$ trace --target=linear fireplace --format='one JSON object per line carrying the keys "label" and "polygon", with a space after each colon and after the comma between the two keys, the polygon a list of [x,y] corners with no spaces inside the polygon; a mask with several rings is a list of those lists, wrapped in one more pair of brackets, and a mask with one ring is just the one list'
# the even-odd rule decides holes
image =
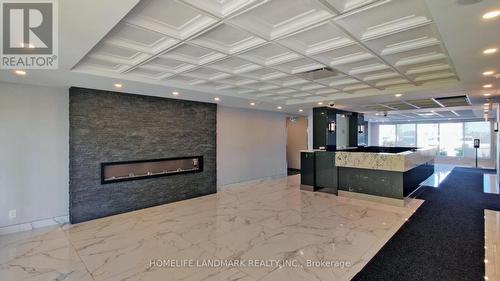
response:
{"label": "linear fireplace", "polygon": [[143,179],[157,177],[169,176],[188,173],[203,172],[203,156],[193,156],[191,157],[163,158],[163,159],[111,162],[101,163],[101,182],[102,184]]}

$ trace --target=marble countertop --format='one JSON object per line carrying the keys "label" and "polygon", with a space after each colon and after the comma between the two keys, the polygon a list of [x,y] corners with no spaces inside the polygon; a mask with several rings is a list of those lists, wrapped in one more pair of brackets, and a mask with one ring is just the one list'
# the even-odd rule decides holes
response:
{"label": "marble countertop", "polygon": [[327,150],[313,149],[309,149],[305,150],[300,150],[300,152],[312,153],[320,151],[325,151]]}
{"label": "marble countertop", "polygon": [[[317,152],[337,152],[333,150],[317,149],[307,149],[305,150],[300,150],[300,152],[312,153]],[[344,150],[352,149],[356,149],[356,147],[344,147],[342,148],[338,148]]]}
{"label": "marble countertop", "polygon": [[358,152],[340,151],[336,152],[336,166],[341,167],[346,167],[368,169],[392,171],[404,172],[414,168],[424,163],[431,161],[433,161],[436,154],[436,148],[429,147],[425,148],[420,148],[413,151],[408,151],[397,153],[386,153],[382,152],[378,153],[368,152]]}

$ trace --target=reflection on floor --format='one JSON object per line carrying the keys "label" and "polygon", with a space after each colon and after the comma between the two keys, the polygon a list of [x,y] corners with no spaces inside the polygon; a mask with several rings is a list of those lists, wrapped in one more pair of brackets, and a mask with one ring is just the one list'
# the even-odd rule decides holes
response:
{"label": "reflection on floor", "polygon": [[496,174],[484,174],[483,178],[484,192],[485,193],[500,194],[499,191],[499,185],[498,181],[497,176]]}
{"label": "reflection on floor", "polygon": [[444,164],[435,164],[434,168],[434,172],[428,179],[421,183],[422,186],[439,187],[439,184],[448,176],[451,171],[455,166],[456,165]]}
{"label": "reflection on floor", "polygon": [[484,209],[485,227],[485,280],[494,281],[500,281],[500,212],[491,210]]}
{"label": "reflection on floor", "polygon": [[[96,220],[75,225],[41,229],[0,237],[0,280],[77,280],[81,281],[128,280],[295,280],[350,280],[396,232],[424,201],[416,199],[409,200],[405,208],[323,194],[301,191],[299,187],[299,175],[284,178],[268,180],[226,189],[216,194]],[[230,262],[235,260],[241,261],[240,266],[210,266],[204,262]],[[321,260],[329,263],[319,264]]]}

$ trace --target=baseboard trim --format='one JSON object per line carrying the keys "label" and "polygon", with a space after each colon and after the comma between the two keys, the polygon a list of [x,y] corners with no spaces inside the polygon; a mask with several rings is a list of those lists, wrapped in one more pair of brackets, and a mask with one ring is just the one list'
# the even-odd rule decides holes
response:
{"label": "baseboard trim", "polygon": [[20,224],[12,225],[8,226],[0,227],[0,236],[19,232],[32,230],[44,227],[58,225],[62,226],[69,223],[69,216],[60,216],[58,217],[46,219],[29,222]]}
{"label": "baseboard trim", "polygon": [[338,196],[348,197],[348,198],[364,200],[395,206],[400,207],[404,207],[405,205],[405,201],[401,199],[397,199],[378,196],[359,193],[346,191],[338,190]]}
{"label": "baseboard trim", "polygon": [[220,185],[217,187],[217,191],[223,191],[232,188],[237,188],[239,187],[249,185],[247,184],[257,183],[268,180],[273,180],[281,178],[285,178],[288,176],[285,174],[277,174],[279,175],[275,175],[261,178],[238,182],[233,183],[224,185]]}

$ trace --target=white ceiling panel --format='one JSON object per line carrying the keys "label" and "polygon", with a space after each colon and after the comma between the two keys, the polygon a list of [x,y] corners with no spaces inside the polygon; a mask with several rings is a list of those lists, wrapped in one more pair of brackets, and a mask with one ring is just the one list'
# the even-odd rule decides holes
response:
{"label": "white ceiling panel", "polygon": [[334,15],[330,10],[319,2],[313,0],[309,1],[299,0],[273,0],[266,1],[260,5],[241,14],[231,19],[231,22],[243,28],[261,36],[269,40],[273,40],[299,30],[303,28],[333,17]]}
{"label": "white ceiling panel", "polygon": [[273,43],[269,43],[262,46],[253,49],[243,53],[238,56],[255,62],[262,65],[268,66],[272,66],[278,64],[283,63],[300,58],[302,58],[302,56],[294,52]]}
{"label": "white ceiling panel", "polygon": [[274,84],[263,82],[252,82],[254,83],[249,83],[244,85],[245,89],[246,88],[252,89],[260,91],[265,91],[274,90],[280,88],[280,87]]}
{"label": "white ceiling panel", "polygon": [[164,74],[171,75],[170,73],[166,73],[163,71],[156,70],[147,68],[139,67],[137,67],[127,73],[127,75],[143,77],[153,79],[162,79],[164,76]]}
{"label": "white ceiling panel", "polygon": [[197,66],[190,64],[186,63],[182,61],[177,60],[166,57],[157,57],[142,65],[143,68],[147,68],[155,70],[165,71],[173,73],[180,73],[194,68]]}
{"label": "white ceiling panel", "polygon": [[187,72],[186,71],[183,75],[190,77],[209,80],[216,80],[231,77],[231,75],[227,73],[218,70],[207,68],[202,68],[204,67]]}
{"label": "white ceiling panel", "polygon": [[183,44],[167,53],[163,55],[163,57],[170,58],[183,61],[190,64],[201,65],[209,63],[226,57],[226,55],[211,49],[201,47],[188,44]]}
{"label": "white ceiling panel", "polygon": [[281,43],[292,49],[296,50],[303,54],[312,55],[347,46],[354,44],[355,42],[344,34],[343,32],[330,21],[328,21],[293,34],[279,41]]}
{"label": "white ceiling panel", "polygon": [[277,71],[273,69],[265,68],[261,68],[259,69],[247,72],[240,74],[240,75],[251,78],[265,81],[266,80],[271,80],[281,78],[287,76],[285,73]]}
{"label": "white ceiling panel", "polygon": [[293,76],[289,75],[287,75],[287,76],[275,79],[270,80],[270,82],[278,84],[284,86],[282,87],[287,87],[304,84],[309,82],[308,80]]}
{"label": "white ceiling panel", "polygon": [[265,43],[266,41],[260,38],[242,30],[231,26],[227,24],[220,24],[220,25],[192,40],[192,42],[208,48],[214,49],[226,54],[235,54]]}
{"label": "white ceiling panel", "polygon": [[200,11],[174,0],[149,0],[147,1],[142,1],[134,10],[131,14],[127,16],[126,22],[152,30],[154,30],[163,34],[179,39],[185,39],[209,27],[217,22],[217,19],[200,12]]}
{"label": "white ceiling panel", "polygon": [[96,73],[105,72],[122,73],[129,69],[131,65],[118,63],[108,60],[103,60],[92,56],[88,56],[82,60],[79,65],[79,69],[83,71],[98,72]]}
{"label": "white ceiling panel", "polygon": [[345,64],[354,63],[374,58],[376,57],[358,44],[354,44],[349,46],[348,46],[323,52],[312,56],[314,58],[330,66],[335,67],[340,66]]}
{"label": "white ceiling panel", "polygon": [[98,59],[98,60],[107,61],[119,64],[132,66],[141,62],[145,60],[150,57],[150,55],[131,49],[125,47],[110,45],[103,45],[96,48],[92,55],[88,56],[91,58]]}
{"label": "white ceiling panel", "polygon": [[364,6],[372,3],[377,1],[379,0],[325,0],[325,2],[333,7],[333,8],[342,13]]}
{"label": "white ceiling panel", "polygon": [[239,74],[255,70],[261,68],[260,66],[250,62],[235,57],[231,57],[217,62],[213,64],[207,65],[207,67],[234,74]]}
{"label": "white ceiling panel", "polygon": [[295,60],[291,61],[281,64],[275,66],[275,68],[288,73],[293,74],[310,71],[313,70],[323,68],[326,66],[313,60],[307,58],[303,58]]}
{"label": "white ceiling panel", "polygon": [[224,78],[219,80],[218,82],[233,85],[238,86],[242,86],[258,82],[257,80],[244,77],[236,76],[231,76],[233,77]]}
{"label": "white ceiling panel", "polygon": [[432,21],[423,1],[417,0],[413,1],[403,0],[398,0],[394,1],[388,0],[382,0],[369,5],[336,18],[336,21],[345,28],[358,39],[364,41],[371,40],[426,25],[431,23]]}
{"label": "white ceiling panel", "polygon": [[315,103],[348,96],[357,97],[385,92],[404,91],[410,87],[426,86],[459,79],[441,37],[423,0],[195,0],[147,0],[141,2],[110,31],[74,69],[97,74],[107,73],[149,83],[154,79],[176,86],[185,85],[189,89],[215,94],[244,97],[257,101],[270,101],[295,104]]}
{"label": "white ceiling panel", "polygon": [[190,86],[205,83],[206,81],[207,80],[197,78],[180,75],[176,75],[174,76],[168,77],[164,79],[167,83],[170,82],[181,84],[190,85]]}
{"label": "white ceiling panel", "polygon": [[218,17],[223,18],[235,13],[251,5],[255,5],[264,1],[262,0],[203,0],[183,0],[183,2],[187,3],[193,6],[203,10]]}
{"label": "white ceiling panel", "polygon": [[150,54],[155,54],[172,46],[179,42],[179,41],[158,32],[137,26],[126,23],[121,23],[108,35],[106,41],[104,41],[105,44],[115,46],[127,48]]}

